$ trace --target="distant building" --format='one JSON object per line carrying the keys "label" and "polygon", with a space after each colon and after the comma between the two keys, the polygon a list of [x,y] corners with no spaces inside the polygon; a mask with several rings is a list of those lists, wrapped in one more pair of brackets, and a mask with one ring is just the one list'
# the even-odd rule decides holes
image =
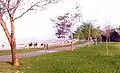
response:
{"label": "distant building", "polygon": [[[105,42],[106,40],[112,42],[120,42],[120,31],[115,29],[110,29],[112,30],[107,30],[108,33],[104,32],[102,32],[101,37],[102,37],[102,41]],[[108,39],[107,40],[107,38],[108,38]]]}

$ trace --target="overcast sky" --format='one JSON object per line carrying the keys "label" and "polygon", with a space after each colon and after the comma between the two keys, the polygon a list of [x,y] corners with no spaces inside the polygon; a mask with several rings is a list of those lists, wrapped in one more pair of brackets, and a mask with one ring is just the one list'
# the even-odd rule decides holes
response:
{"label": "overcast sky", "polygon": [[[55,31],[54,33],[55,28],[53,28],[54,24],[48,19],[53,18],[57,16],[62,15],[67,12],[69,12],[75,7],[76,1],[81,5],[81,9],[82,17],[83,20],[98,20],[97,24],[98,23],[103,28],[105,25],[106,21],[110,23],[108,24],[113,24],[115,25],[111,25],[115,27],[119,25],[120,23],[120,10],[119,6],[120,8],[119,0],[63,0],[63,1],[57,4],[49,5],[49,7],[47,7],[47,9],[41,11],[37,11],[37,13],[33,12],[29,12],[29,13],[25,15],[21,18],[15,21],[15,25],[16,37],[18,39],[28,39],[32,38],[34,40],[35,38],[39,40],[47,40],[54,39],[55,37]],[[6,38],[3,31],[1,27],[0,28],[1,32],[0,35],[0,39],[6,39]]]}
{"label": "overcast sky", "polygon": [[108,24],[112,24],[113,27],[115,27],[119,25],[120,25],[120,7],[119,9],[120,5],[120,3],[119,5],[120,1],[118,0],[81,0],[81,2],[80,0],[82,9],[83,19],[87,20],[86,19],[90,20],[88,19],[98,20],[98,22],[102,27],[106,26],[104,25],[107,21]]}

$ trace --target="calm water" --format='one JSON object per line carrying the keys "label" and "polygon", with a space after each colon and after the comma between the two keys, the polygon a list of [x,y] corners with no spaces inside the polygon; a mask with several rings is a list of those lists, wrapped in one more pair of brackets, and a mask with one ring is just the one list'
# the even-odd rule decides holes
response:
{"label": "calm water", "polygon": [[[56,45],[57,44],[57,40],[53,39],[55,40],[46,40],[32,39],[17,39],[16,41],[17,45],[16,43],[17,49],[18,49],[22,48],[28,44],[28,43],[33,42],[33,43],[37,42],[39,44],[43,43],[47,43],[49,45]],[[10,48],[9,44],[7,40],[1,40],[0,45],[0,50],[10,50]],[[4,45],[4,48],[2,48],[2,45]]]}
{"label": "calm water", "polygon": [[[38,44],[44,43],[48,43],[49,45],[56,44],[56,40],[45,40],[31,39],[17,39],[16,41],[17,45],[16,43],[17,49],[18,49],[22,48],[29,43],[31,42],[35,43],[33,42],[38,42]],[[10,48],[9,44],[7,40],[2,40],[0,43],[0,50],[10,50]],[[2,45],[4,45],[4,48],[2,48]]]}

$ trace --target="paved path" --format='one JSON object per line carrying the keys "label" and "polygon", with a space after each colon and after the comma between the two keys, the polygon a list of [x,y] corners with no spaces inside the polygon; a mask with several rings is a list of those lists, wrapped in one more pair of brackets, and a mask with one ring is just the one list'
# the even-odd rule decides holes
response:
{"label": "paved path", "polygon": [[[43,50],[34,52],[24,53],[20,53],[18,54],[19,58],[32,57],[33,56],[42,55],[48,53],[58,52],[63,51],[67,51],[71,50],[71,49],[70,45],[69,47],[63,47],[51,49]],[[11,60],[11,55],[7,55],[3,56],[0,56],[0,61],[6,61]],[[82,47],[86,46],[88,43],[83,44],[77,45],[76,44],[75,48]]]}

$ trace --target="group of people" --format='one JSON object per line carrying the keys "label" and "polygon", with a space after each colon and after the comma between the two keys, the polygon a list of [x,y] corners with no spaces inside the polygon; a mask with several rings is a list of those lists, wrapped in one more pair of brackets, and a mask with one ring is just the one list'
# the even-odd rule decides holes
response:
{"label": "group of people", "polygon": [[[29,44],[28,42],[28,47],[26,46],[24,47],[30,48],[40,48],[40,46],[44,48],[44,49],[48,49],[48,44],[46,43],[41,43],[39,46],[37,42],[33,43],[34,42],[30,42]],[[25,49],[26,49],[27,48],[25,48]]]}
{"label": "group of people", "polygon": [[30,48],[33,46],[35,47],[33,48],[37,48],[37,44],[38,46],[37,42],[33,43],[32,42],[28,44]]}
{"label": "group of people", "polygon": [[42,43],[41,46],[43,46],[44,49],[48,49],[48,44],[44,43]]}

